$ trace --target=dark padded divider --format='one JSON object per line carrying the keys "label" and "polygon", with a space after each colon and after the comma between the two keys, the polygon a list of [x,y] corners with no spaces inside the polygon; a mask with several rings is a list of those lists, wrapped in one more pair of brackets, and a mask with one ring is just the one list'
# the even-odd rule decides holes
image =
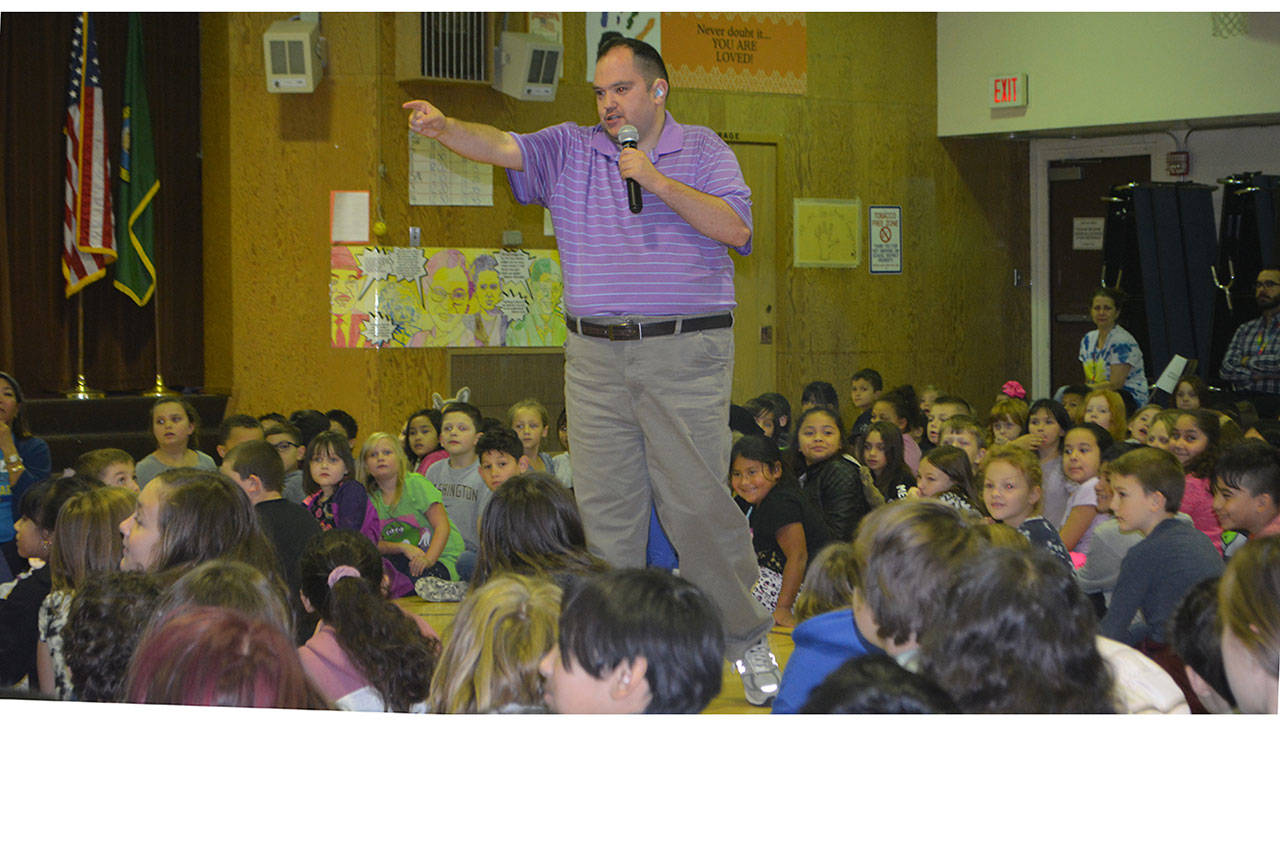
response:
{"label": "dark padded divider", "polygon": [[1213,283],[1211,268],[1218,255],[1213,206],[1213,188],[1204,185],[1184,184],[1176,187],[1180,213],[1182,252],[1189,310],[1190,329],[1200,377],[1208,383],[1212,364],[1212,339],[1215,302],[1218,292]]}

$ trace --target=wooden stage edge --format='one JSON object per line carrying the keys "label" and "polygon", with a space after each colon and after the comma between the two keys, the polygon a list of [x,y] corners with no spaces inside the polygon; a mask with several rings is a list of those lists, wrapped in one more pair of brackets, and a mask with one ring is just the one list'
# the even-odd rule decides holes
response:
{"label": "wooden stage edge", "polygon": [[[719,715],[732,714],[770,714],[770,708],[753,706],[746,701],[740,677],[729,661],[724,662],[721,692],[702,713]],[[459,603],[427,602],[412,595],[395,600],[405,610],[421,616],[428,621],[441,637],[447,640],[453,619],[459,606]],[[791,629],[775,628],[770,632],[769,640],[780,668],[784,668],[794,646],[791,637]]]}

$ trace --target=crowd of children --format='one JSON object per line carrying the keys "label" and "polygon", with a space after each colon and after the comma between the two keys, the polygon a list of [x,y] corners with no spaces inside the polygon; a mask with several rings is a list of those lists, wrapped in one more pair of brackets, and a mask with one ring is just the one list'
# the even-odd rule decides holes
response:
{"label": "crowd of children", "polygon": [[[227,415],[217,432],[218,461],[196,449],[198,413],[182,398],[159,398],[150,411],[155,450],[138,461],[112,447],[85,452],[73,471],[23,484],[4,561],[12,580],[0,585],[0,687],[63,699],[449,713],[699,712],[720,692],[725,642],[714,603],[675,569],[606,565],[592,554],[575,503],[563,411],[555,422],[539,400],[520,400],[498,421],[464,400],[421,409],[358,440],[355,420],[341,410]],[[1005,383],[984,416],[967,401],[933,386],[887,388],[877,370],[863,368],[849,382],[855,418],[847,431],[834,385],[819,381],[805,387],[798,413],[780,393],[763,394],[739,408],[726,485],[747,517],[760,569],[751,592],[795,643],[772,704],[774,713],[1275,711],[1280,634],[1280,466],[1277,433],[1195,381],[1180,382],[1168,408],[1142,406],[1111,389],[1068,386],[1056,398],[1030,401],[1019,382]],[[428,600],[461,602],[444,637],[392,600],[415,594]],[[566,452],[554,457],[545,448],[554,425]]]}

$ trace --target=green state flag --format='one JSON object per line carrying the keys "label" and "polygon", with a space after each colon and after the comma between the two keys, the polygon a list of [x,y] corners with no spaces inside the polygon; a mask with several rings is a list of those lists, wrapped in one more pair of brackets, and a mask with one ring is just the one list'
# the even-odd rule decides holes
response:
{"label": "green state flag", "polygon": [[129,295],[140,307],[148,302],[154,291],[156,275],[153,259],[154,229],[152,201],[159,190],[145,81],[140,13],[132,12],[130,17],[124,94],[119,194],[116,243],[118,254],[115,267],[115,288]]}

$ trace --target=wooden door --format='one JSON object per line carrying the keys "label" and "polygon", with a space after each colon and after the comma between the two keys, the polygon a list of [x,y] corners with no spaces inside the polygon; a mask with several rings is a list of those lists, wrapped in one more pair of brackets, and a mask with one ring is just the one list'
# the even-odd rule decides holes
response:
{"label": "wooden door", "polygon": [[746,182],[752,192],[753,246],[751,255],[741,256],[730,250],[735,266],[735,288],[738,305],[735,316],[735,365],[731,400],[738,404],[767,391],[776,390],[776,349],[774,343],[777,331],[776,304],[776,214],[777,204],[776,179],[777,145],[762,143],[735,143],[730,146],[736,155]]}
{"label": "wooden door", "polygon": [[[1089,311],[1089,294],[1101,284],[1103,256],[1100,244],[1095,248],[1076,247],[1090,244],[1082,232],[1083,241],[1072,241],[1080,218],[1104,221],[1107,213],[1106,198],[1113,186],[1133,181],[1144,182],[1151,178],[1150,158],[1146,155],[1133,156],[1054,161],[1049,166],[1049,204],[1051,392],[1064,384],[1083,384],[1084,376],[1078,357],[1081,338],[1094,328]],[[1141,282],[1121,282],[1122,289],[1130,292],[1141,287]],[[1119,325],[1126,325],[1123,313]]]}

